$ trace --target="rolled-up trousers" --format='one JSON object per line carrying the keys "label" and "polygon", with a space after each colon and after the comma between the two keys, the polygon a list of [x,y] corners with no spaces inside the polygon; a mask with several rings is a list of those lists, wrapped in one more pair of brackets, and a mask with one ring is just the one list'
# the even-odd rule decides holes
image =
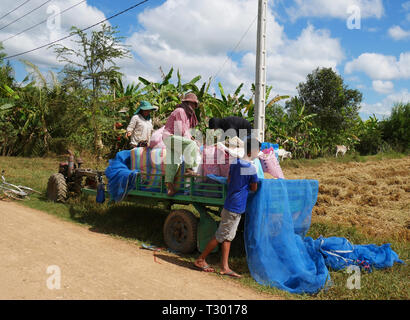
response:
{"label": "rolled-up trousers", "polygon": [[194,141],[181,136],[176,135],[172,135],[164,138],[163,141],[166,147],[165,172],[165,183],[171,182],[172,183],[176,174],[181,163],[181,156],[184,155],[185,168],[192,168],[197,166],[198,149],[197,145]]}

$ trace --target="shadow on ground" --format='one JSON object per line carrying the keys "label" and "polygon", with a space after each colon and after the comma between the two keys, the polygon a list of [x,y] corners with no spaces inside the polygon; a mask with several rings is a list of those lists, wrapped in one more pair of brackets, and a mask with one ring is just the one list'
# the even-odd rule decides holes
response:
{"label": "shadow on ground", "polygon": [[[143,242],[161,248],[166,247],[163,238],[163,225],[167,216],[169,211],[159,207],[149,206],[125,202],[113,204],[96,204],[95,201],[80,199],[69,203],[69,211],[71,219],[79,223],[88,225],[90,231],[124,238],[130,240]],[[175,253],[175,255],[170,255],[155,253],[158,258],[166,260],[171,263],[193,269],[192,262],[185,261],[197,258],[200,253],[196,251],[190,254],[185,254]],[[242,219],[236,237],[232,243],[230,257],[237,258],[243,258],[245,254],[243,235],[244,219]],[[220,250],[216,253],[211,254],[207,260],[214,265],[219,264],[220,256]]]}

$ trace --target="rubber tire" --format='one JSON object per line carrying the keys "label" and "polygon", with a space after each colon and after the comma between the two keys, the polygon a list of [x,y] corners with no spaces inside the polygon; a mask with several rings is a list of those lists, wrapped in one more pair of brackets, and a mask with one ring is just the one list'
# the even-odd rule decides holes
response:
{"label": "rubber tire", "polygon": [[164,222],[163,231],[164,240],[166,244],[170,249],[183,253],[192,253],[197,247],[197,241],[198,219],[193,213],[187,210],[180,209],[180,210],[171,211]]}
{"label": "rubber tire", "polygon": [[60,173],[56,173],[51,176],[50,177],[48,181],[47,190],[47,198],[52,201],[57,202],[64,202],[67,198],[67,186],[66,181],[64,175]]}

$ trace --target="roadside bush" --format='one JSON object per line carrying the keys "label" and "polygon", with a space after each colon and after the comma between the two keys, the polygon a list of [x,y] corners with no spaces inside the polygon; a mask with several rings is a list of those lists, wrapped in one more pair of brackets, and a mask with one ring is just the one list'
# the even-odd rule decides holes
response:
{"label": "roadside bush", "polygon": [[383,140],[389,143],[396,151],[401,152],[410,152],[410,103],[405,104],[399,103],[393,107],[391,115],[389,118],[381,122],[381,128]]}
{"label": "roadside bush", "polygon": [[366,121],[361,123],[358,128],[359,132],[359,138],[360,140],[355,149],[362,155],[372,155],[376,154],[381,151],[380,147],[381,148],[383,144],[382,135],[382,130],[379,122],[374,115]]}

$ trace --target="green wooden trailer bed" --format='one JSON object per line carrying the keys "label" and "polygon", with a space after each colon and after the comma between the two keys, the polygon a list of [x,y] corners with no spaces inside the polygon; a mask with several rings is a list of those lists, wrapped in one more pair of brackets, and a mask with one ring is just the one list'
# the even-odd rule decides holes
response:
{"label": "green wooden trailer bed", "polygon": [[[170,249],[183,253],[188,253],[193,252],[196,248],[200,251],[203,251],[207,243],[213,236],[217,228],[218,224],[211,214],[220,215],[226,198],[227,188],[226,184],[214,183],[204,183],[205,177],[193,177],[183,176],[176,184],[180,186],[177,194],[171,197],[167,195],[167,190],[165,184],[165,176],[160,174],[152,175],[148,175],[144,173],[138,173],[136,180],[136,188],[128,192],[123,200],[138,203],[148,203],[152,204],[163,203],[170,211],[164,223],[163,230],[164,241]],[[154,176],[159,177],[161,181],[155,190],[147,188],[146,181]],[[96,196],[96,189],[83,188],[81,193]],[[199,218],[189,209],[191,204],[199,213]],[[187,206],[183,209],[171,209],[174,204]],[[106,197],[109,198],[109,192],[106,190]]]}

